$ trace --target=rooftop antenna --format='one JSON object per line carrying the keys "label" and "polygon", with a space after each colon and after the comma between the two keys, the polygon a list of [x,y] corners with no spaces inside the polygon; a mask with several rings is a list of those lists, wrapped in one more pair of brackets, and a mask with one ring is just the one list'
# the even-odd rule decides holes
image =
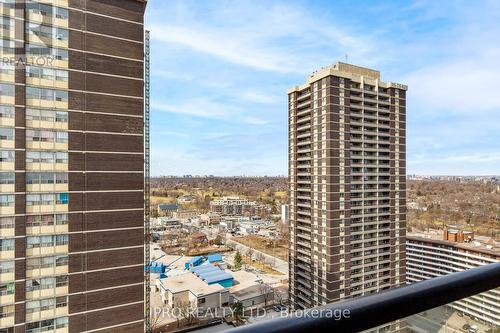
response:
{"label": "rooftop antenna", "polygon": [[345,62],[348,63],[348,55],[346,52],[345,57]]}

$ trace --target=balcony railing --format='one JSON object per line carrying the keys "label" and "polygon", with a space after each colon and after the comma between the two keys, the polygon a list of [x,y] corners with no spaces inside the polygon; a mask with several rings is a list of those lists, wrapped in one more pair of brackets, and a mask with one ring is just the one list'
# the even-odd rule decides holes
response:
{"label": "balcony railing", "polygon": [[[243,333],[336,332],[346,333],[367,330],[436,308],[492,289],[500,287],[500,263],[496,263],[436,278],[362,297],[315,308],[299,314],[294,313],[287,316],[263,321],[229,330],[226,332]],[[349,313],[349,316],[324,316],[323,313]]]}

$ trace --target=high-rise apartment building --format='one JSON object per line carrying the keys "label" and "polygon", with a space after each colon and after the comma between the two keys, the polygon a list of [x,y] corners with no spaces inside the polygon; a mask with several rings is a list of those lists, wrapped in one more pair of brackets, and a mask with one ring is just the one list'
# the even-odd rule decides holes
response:
{"label": "high-rise apartment building", "polygon": [[144,32],[143,19],[146,1],[127,0],[0,0],[0,35],[1,45],[0,102],[0,332],[144,332],[144,131]]}
{"label": "high-rise apartment building", "polygon": [[306,308],[385,290],[405,283],[405,193],[406,187],[405,166],[405,141],[406,85],[382,82],[378,71],[339,62],[334,65],[318,70],[308,77],[304,85],[291,88],[288,92],[289,106],[289,150],[290,296],[292,308]]}

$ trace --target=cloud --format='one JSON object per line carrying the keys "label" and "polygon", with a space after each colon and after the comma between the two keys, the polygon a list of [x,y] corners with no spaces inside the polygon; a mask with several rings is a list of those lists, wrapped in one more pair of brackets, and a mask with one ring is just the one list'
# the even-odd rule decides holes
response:
{"label": "cloud", "polygon": [[220,118],[225,117],[235,111],[235,108],[223,103],[218,103],[206,98],[198,98],[185,102],[181,102],[176,104],[172,104],[163,102],[153,102],[152,109],[155,110],[172,113],[191,116],[195,116],[207,118]]}
{"label": "cloud", "polygon": [[[330,2],[236,1],[151,1],[146,26],[152,30],[154,58],[153,110],[160,111],[154,116],[164,120],[153,124],[179,132],[186,131],[190,137],[171,144],[175,147],[165,152],[162,145],[152,145],[160,157],[170,161],[159,166],[160,173],[239,174],[269,174],[286,173],[287,148],[286,139],[286,88],[303,82],[309,73],[349,54],[349,62],[379,69],[384,80],[408,84],[407,121],[408,173],[474,174],[498,172],[498,161],[494,153],[500,151],[498,124],[500,120],[500,100],[496,91],[496,77],[500,71],[500,2],[484,1],[480,6],[472,2],[422,1],[408,3],[380,2],[375,4],[339,2],[334,5]],[[263,132],[275,130],[274,136]],[[196,126],[187,125],[191,120]]]}
{"label": "cloud", "polygon": [[238,95],[235,91],[235,95],[240,98],[251,102],[263,104],[274,104],[280,101],[280,97],[268,94],[266,94],[262,92],[254,90],[247,90],[245,91],[241,91]]}
{"label": "cloud", "polygon": [[184,47],[193,51],[215,57],[236,65],[245,66],[260,70],[284,73],[306,73],[321,65],[326,65],[332,61],[331,55],[321,51],[326,47],[336,47],[341,55],[348,53],[355,58],[361,58],[372,50],[372,42],[362,34],[357,35],[349,32],[340,24],[335,24],[324,19],[320,13],[311,12],[311,8],[279,2],[256,2],[244,1],[229,6],[226,1],[212,1],[210,9],[203,13],[203,19],[198,16],[200,12],[199,5],[191,2],[177,3],[178,9],[176,17],[165,22],[158,19],[149,24],[153,39],[166,44]]}
{"label": "cloud", "polygon": [[248,116],[250,117],[245,117],[243,118],[244,122],[249,123],[247,124],[258,125],[265,125],[269,124],[269,121],[255,117],[254,117]]}
{"label": "cloud", "polygon": [[424,113],[434,112],[438,110],[445,110],[449,113],[471,113],[476,114],[480,111],[499,112],[495,109],[500,108],[500,98],[498,98],[497,82],[500,71],[500,64],[495,60],[499,57],[490,57],[473,61],[469,59],[431,65],[413,72],[404,79],[410,87],[409,93],[410,103],[418,103],[419,109]]}

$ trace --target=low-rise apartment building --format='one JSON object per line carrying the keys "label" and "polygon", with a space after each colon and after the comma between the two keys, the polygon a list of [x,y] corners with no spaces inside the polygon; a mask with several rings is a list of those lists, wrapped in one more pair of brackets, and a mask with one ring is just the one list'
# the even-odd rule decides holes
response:
{"label": "low-rise apartment building", "polygon": [[[491,239],[480,238],[471,239],[467,241],[468,237],[463,237],[459,235],[472,235],[466,232],[454,228],[442,231],[431,231],[419,233],[410,233],[406,240],[407,270],[407,283],[412,283],[465,270],[487,264],[498,262],[500,257],[500,245]],[[498,288],[453,303],[452,308],[460,313],[489,324],[500,326],[500,289]],[[450,234],[458,236],[450,238]],[[459,241],[451,241],[455,238]]]}
{"label": "low-rise apartment building", "polygon": [[222,198],[216,199],[210,202],[210,211],[213,212],[218,213],[222,215],[242,215],[245,211],[249,211],[251,207],[256,205],[256,203],[247,199],[236,197],[224,197]]}

